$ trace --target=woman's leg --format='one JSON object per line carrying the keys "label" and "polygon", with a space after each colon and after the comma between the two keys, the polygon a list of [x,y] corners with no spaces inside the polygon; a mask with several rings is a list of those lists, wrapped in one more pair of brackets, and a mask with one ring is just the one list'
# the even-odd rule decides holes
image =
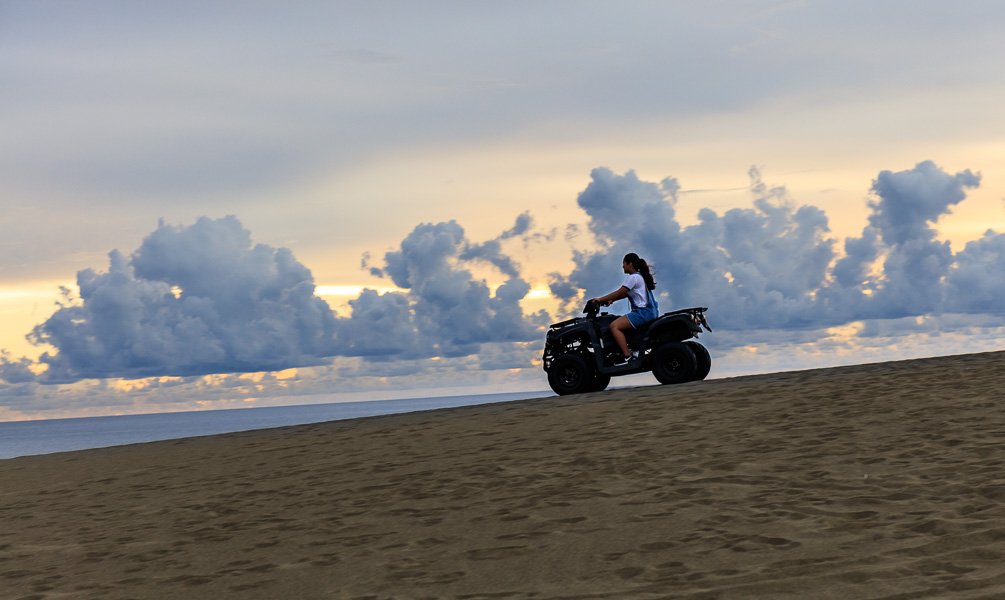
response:
{"label": "woman's leg", "polygon": [[630,357],[631,353],[628,348],[628,346],[625,332],[634,328],[626,316],[622,315],[615,320],[610,326],[611,335],[621,350],[624,357]]}

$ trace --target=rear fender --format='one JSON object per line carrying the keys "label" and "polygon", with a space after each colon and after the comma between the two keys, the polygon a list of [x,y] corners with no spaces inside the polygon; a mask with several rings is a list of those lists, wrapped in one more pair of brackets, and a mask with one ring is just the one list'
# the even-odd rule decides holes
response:
{"label": "rear fender", "polygon": [[645,344],[646,347],[653,347],[654,345],[672,341],[677,342],[686,340],[696,336],[698,325],[691,323],[690,317],[685,317],[682,315],[673,315],[675,316],[659,319],[650,327]]}

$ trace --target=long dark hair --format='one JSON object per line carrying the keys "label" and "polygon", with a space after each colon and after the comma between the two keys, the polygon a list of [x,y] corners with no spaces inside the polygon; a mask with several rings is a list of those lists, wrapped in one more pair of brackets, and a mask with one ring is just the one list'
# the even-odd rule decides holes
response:
{"label": "long dark hair", "polygon": [[635,253],[630,253],[624,256],[624,262],[627,262],[633,266],[642,276],[648,290],[654,290],[656,285],[653,277],[650,272],[649,267],[645,260],[641,258]]}

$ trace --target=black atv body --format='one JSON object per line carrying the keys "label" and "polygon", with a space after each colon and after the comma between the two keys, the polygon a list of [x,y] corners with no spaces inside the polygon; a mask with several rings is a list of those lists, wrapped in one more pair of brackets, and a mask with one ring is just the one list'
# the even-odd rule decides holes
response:
{"label": "black atv body", "polygon": [[624,359],[621,351],[611,335],[609,326],[618,316],[600,312],[599,304],[588,303],[583,311],[586,316],[572,319],[551,325],[547,335],[543,358],[543,366],[553,390],[561,395],[604,390],[612,377],[651,371],[660,383],[671,384],[704,379],[711,367],[711,359],[707,349],[695,340],[703,329],[711,331],[704,314],[706,307],[687,308],[666,313],[639,328],[626,332],[629,348],[638,351],[638,356],[624,365],[614,366]]}

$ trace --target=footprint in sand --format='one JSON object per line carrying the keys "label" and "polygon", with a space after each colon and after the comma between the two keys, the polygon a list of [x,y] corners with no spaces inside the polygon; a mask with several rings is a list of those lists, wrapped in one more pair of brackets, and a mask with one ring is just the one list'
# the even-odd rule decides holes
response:
{"label": "footprint in sand", "polygon": [[465,554],[472,560],[493,560],[510,558],[527,554],[534,551],[533,547],[527,546],[504,546],[502,547],[478,549],[469,551]]}

